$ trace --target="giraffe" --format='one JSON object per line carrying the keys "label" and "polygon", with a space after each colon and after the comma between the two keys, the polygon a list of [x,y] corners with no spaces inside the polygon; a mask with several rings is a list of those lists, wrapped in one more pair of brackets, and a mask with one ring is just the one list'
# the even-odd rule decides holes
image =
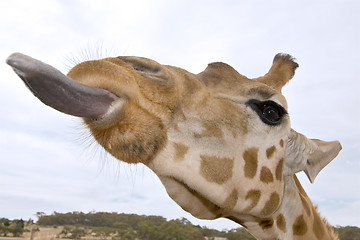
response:
{"label": "giraffe", "polygon": [[335,158],[341,149],[339,141],[328,142],[316,139],[309,139],[291,128],[286,100],[280,90],[293,77],[298,65],[293,57],[287,54],[277,54],[268,72],[263,76],[253,79],[247,78],[225,63],[217,62],[209,64],[203,72],[194,74],[180,68],[161,64],[146,58],[123,56],[82,62],[73,67],[66,76],[51,66],[20,53],[14,53],[6,60],[33,93],[44,103],[64,113],[81,117],[98,143],[115,158],[130,164],[144,164],[158,176],[170,197],[184,210],[201,219],[227,218],[243,226],[257,239],[339,239],[330,226],[320,215],[301,185],[295,174],[304,170],[311,183],[326,165]]}

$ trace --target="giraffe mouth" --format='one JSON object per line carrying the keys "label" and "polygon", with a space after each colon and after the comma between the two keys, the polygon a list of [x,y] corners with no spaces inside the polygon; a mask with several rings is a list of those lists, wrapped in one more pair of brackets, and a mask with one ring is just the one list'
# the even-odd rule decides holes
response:
{"label": "giraffe mouth", "polygon": [[31,92],[45,104],[61,112],[75,116],[94,119],[101,119],[120,98],[111,92],[104,89],[90,87],[82,84],[68,77],[55,68],[40,61],[20,53],[14,53],[7,58],[6,63],[12,67],[17,75],[22,79]]}

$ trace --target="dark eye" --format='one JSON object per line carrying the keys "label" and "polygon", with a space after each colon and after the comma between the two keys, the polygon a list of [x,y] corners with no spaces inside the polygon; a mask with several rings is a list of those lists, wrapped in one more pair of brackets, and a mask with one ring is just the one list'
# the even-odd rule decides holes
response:
{"label": "dark eye", "polygon": [[260,107],[262,107],[261,109],[263,116],[267,119],[272,122],[278,122],[280,120],[281,116],[281,114],[278,108],[272,105],[265,104]]}
{"label": "dark eye", "polygon": [[247,103],[258,115],[263,122],[269,125],[275,126],[280,124],[282,119],[285,114],[287,114],[286,110],[284,108],[278,104],[272,101],[261,101],[253,99],[247,102]]}

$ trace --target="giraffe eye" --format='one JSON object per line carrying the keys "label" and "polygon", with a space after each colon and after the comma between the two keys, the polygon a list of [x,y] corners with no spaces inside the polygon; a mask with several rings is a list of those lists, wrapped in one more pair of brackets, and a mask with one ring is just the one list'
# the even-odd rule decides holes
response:
{"label": "giraffe eye", "polygon": [[286,110],[283,107],[276,103],[272,101],[261,101],[253,99],[247,102],[247,106],[248,105],[257,113],[260,118],[265,124],[275,126],[280,124],[282,119],[283,119],[283,116],[287,114]]}

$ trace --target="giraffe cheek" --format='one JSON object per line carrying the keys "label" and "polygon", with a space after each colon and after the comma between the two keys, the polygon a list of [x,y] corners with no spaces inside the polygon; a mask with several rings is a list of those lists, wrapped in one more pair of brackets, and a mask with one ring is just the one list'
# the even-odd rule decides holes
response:
{"label": "giraffe cheek", "polygon": [[[118,116],[117,121],[113,122],[111,126],[106,126],[89,121],[85,121],[94,137],[98,142],[107,151],[119,160],[129,163],[142,163],[147,164],[152,161],[166,144],[166,130],[161,120],[145,111],[133,103],[127,103],[123,108],[122,112]],[[146,130],[150,129],[156,134],[148,134]]]}

